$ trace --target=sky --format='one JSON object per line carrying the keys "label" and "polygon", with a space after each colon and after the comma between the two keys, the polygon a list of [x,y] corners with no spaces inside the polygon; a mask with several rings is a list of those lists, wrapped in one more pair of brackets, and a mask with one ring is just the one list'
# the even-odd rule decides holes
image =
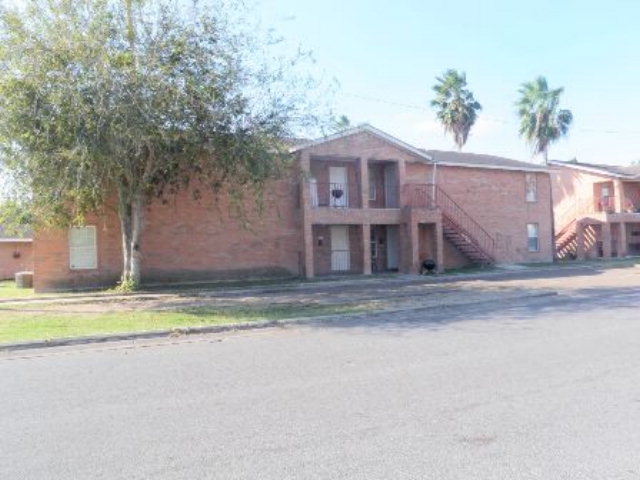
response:
{"label": "sky", "polygon": [[549,152],[550,159],[626,165],[640,158],[640,27],[640,2],[616,0],[605,2],[562,0],[523,2],[516,0],[455,1],[407,0],[386,1],[366,0],[257,0],[256,13],[265,27],[272,28],[285,39],[280,46],[284,49],[304,48],[313,52],[315,73],[327,79],[335,79],[338,86],[330,101],[334,111],[349,118],[352,124],[368,123],[419,148],[455,150],[452,138],[445,135],[430,106],[436,77],[452,67],[466,73],[469,88],[483,108],[463,151],[497,155],[525,161],[541,161],[540,157],[533,158],[530,147],[519,136],[515,104],[521,84],[544,75],[551,88],[564,87],[560,107],[572,110],[574,121],[568,137],[552,145]]}
{"label": "sky", "polygon": [[[466,73],[469,88],[483,107],[463,151],[496,155],[527,161],[541,161],[540,157],[532,158],[531,149],[519,135],[515,104],[521,84],[544,75],[551,88],[564,87],[560,106],[571,110],[575,118],[568,137],[550,146],[549,159],[624,165],[640,160],[640,2],[636,0],[612,0],[607,2],[588,0],[539,0],[535,2],[515,0],[394,0],[250,0],[257,22],[284,39],[277,47],[291,53],[301,48],[312,52],[315,63],[311,68],[314,75],[336,86],[326,100],[337,115],[346,115],[354,125],[367,123],[417,147],[431,149],[452,150],[456,148],[452,138],[445,135],[430,105],[437,76],[452,68]],[[20,5],[23,0],[0,0],[3,4]]]}

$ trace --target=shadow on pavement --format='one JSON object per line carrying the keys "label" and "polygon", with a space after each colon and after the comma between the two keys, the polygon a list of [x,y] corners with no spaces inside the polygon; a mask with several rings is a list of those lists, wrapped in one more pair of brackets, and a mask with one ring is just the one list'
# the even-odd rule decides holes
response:
{"label": "shadow on pavement", "polygon": [[582,314],[598,309],[606,309],[607,315],[613,317],[617,309],[640,308],[640,287],[629,287],[627,288],[588,288],[575,290],[568,294],[546,294],[495,301],[483,301],[476,304],[446,305],[440,307],[422,308],[393,312],[373,312],[369,314],[355,317],[340,317],[330,320],[312,320],[307,324],[315,328],[333,328],[342,329],[375,328],[382,330],[422,329],[439,329],[447,327],[456,322],[494,320],[496,316],[505,316],[510,321],[520,321],[525,322],[534,320],[543,315],[552,315],[578,317]]}

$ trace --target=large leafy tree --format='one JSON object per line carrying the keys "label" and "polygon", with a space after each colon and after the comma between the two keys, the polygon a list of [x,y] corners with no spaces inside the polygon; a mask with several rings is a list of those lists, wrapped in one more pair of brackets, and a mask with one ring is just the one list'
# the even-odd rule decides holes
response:
{"label": "large leafy tree", "polygon": [[542,154],[546,164],[548,161],[548,150],[550,145],[567,134],[573,120],[573,116],[570,110],[559,108],[560,98],[564,88],[549,89],[546,79],[540,76],[530,82],[523,83],[519,89],[520,97],[516,104],[520,122],[519,134],[531,145],[534,155]]}
{"label": "large leafy tree", "polygon": [[298,127],[309,119],[302,92],[294,74],[296,63],[264,56],[269,44],[239,27],[238,12],[243,4],[214,0],[187,2],[161,0],[150,2],[122,0],[25,0],[23,9],[0,9],[0,140],[3,150],[2,160],[32,201],[34,221],[59,227],[83,221],[85,214],[116,203],[122,229],[123,281],[136,285],[140,280],[144,206],[154,198],[173,193],[191,183],[226,190],[234,199],[242,198],[244,192],[259,192],[267,180],[278,174],[288,158],[283,140],[299,133]]}
{"label": "large leafy tree", "polygon": [[442,76],[436,77],[437,83],[432,87],[437,96],[431,102],[431,106],[435,108],[437,117],[444,127],[445,133],[452,134],[459,151],[465,145],[471,129],[477,118],[478,113],[482,108],[480,103],[476,101],[472,93],[467,87],[466,73],[451,69],[445,72]]}

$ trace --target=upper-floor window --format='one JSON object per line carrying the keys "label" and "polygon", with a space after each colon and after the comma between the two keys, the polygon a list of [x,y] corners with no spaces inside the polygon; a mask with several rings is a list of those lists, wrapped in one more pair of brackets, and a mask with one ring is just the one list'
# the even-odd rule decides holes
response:
{"label": "upper-floor window", "polygon": [[525,182],[526,202],[537,202],[537,177],[535,173],[525,173]]}
{"label": "upper-floor window", "polygon": [[74,227],[69,230],[69,250],[70,268],[73,270],[88,269],[97,269],[97,263],[96,226],[85,226],[83,227]]}
{"label": "upper-floor window", "polygon": [[539,252],[539,227],[537,223],[529,223],[527,225],[528,247],[528,252]]}

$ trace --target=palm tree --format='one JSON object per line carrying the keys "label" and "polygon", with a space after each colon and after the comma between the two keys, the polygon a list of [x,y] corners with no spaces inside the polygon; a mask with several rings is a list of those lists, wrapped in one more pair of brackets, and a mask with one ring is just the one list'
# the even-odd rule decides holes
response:
{"label": "palm tree", "polygon": [[559,109],[559,100],[564,88],[550,90],[544,77],[540,76],[531,82],[523,83],[519,91],[521,97],[516,103],[520,120],[520,126],[519,133],[532,147],[534,155],[543,154],[545,163],[548,163],[548,151],[549,145],[567,134],[574,117],[570,110]]}
{"label": "palm tree", "polygon": [[436,77],[437,83],[433,87],[437,97],[431,101],[431,106],[437,109],[437,118],[443,124],[445,133],[452,133],[459,151],[466,142],[470,131],[477,118],[477,112],[483,108],[474,98],[472,92],[467,89],[466,73],[460,73],[456,70],[450,68],[442,76]]}

